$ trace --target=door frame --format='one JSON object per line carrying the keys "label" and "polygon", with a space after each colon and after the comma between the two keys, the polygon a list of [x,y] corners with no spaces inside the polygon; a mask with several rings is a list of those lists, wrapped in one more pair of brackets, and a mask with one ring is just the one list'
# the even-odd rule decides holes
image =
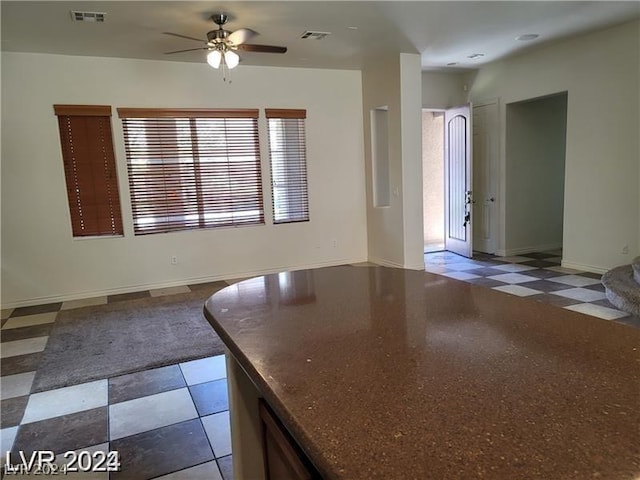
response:
{"label": "door frame", "polygon": [[[421,110],[422,113],[426,112],[435,113],[441,113],[444,119],[444,115],[447,109],[445,108],[439,108],[423,107]],[[444,167],[445,162],[444,149],[444,120],[443,122],[442,132],[443,144],[443,149],[441,157],[442,166]],[[424,210],[424,193],[425,185],[422,181],[421,196],[420,202]],[[445,178],[443,172],[443,179],[442,177],[443,185],[442,199],[443,201],[443,209],[442,213],[444,217],[444,203],[445,197],[444,186]],[[442,239],[443,251],[444,249],[444,218],[442,223],[443,233]],[[421,163],[424,167],[424,151],[421,158]],[[423,224],[423,238],[424,236],[424,230],[426,229],[426,225]],[[424,127],[421,125],[421,129]],[[423,248],[423,254],[424,252],[424,246]]]}

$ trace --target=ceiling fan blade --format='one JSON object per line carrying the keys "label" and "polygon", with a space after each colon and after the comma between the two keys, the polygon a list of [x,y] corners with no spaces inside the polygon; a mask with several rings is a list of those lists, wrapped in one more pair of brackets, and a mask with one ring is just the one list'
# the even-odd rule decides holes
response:
{"label": "ceiling fan blade", "polygon": [[186,39],[197,41],[202,43],[206,43],[206,40],[204,40],[192,37],[174,33],[168,32],[161,32],[164,34],[173,36]]}
{"label": "ceiling fan blade", "polygon": [[179,53],[194,51],[201,50],[208,50],[208,48],[206,47],[202,47],[200,48],[196,48],[181,50],[176,51],[164,52],[165,55]]}
{"label": "ceiling fan blade", "polygon": [[267,45],[245,44],[241,44],[236,47],[240,50],[251,52],[268,53],[286,53],[288,47],[273,46]]}
{"label": "ceiling fan blade", "polygon": [[237,30],[230,34],[228,38],[229,42],[235,45],[239,45],[244,43],[253,38],[258,33],[250,29],[243,28],[238,30]]}

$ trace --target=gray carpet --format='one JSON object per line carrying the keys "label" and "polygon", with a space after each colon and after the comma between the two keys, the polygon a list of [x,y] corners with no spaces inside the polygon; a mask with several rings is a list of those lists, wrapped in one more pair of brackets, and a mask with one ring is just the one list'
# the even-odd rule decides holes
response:
{"label": "gray carpet", "polygon": [[203,305],[210,292],[204,291],[195,291],[183,294],[118,302],[105,305],[68,310],[59,312],[36,373],[31,392],[33,393],[147,369],[224,353],[223,343],[203,316]]}
{"label": "gray carpet", "polygon": [[640,284],[635,281],[634,269],[640,262],[639,258],[636,258],[633,265],[626,265],[614,268],[605,273],[602,277],[602,283],[605,287],[605,294],[607,299],[620,310],[625,311],[636,316],[640,316]]}

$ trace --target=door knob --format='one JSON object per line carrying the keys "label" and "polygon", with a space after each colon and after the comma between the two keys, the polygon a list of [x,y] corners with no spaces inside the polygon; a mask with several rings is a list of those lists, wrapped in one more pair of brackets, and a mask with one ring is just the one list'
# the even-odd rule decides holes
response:
{"label": "door knob", "polygon": [[471,190],[467,190],[466,192],[465,190],[465,204],[469,205],[467,204],[475,203],[475,200],[474,202],[472,196],[472,192]]}

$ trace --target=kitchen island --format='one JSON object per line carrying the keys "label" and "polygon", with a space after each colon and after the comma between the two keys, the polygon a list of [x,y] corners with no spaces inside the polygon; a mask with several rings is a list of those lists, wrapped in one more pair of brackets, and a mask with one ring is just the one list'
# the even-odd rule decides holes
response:
{"label": "kitchen island", "polygon": [[342,266],[269,275],[241,282],[216,293],[205,304],[205,315],[227,347],[233,455],[236,480],[264,478],[265,425],[263,404],[312,476],[328,479],[597,479],[636,480],[640,478],[640,330],[553,306],[424,272],[378,267]]}

